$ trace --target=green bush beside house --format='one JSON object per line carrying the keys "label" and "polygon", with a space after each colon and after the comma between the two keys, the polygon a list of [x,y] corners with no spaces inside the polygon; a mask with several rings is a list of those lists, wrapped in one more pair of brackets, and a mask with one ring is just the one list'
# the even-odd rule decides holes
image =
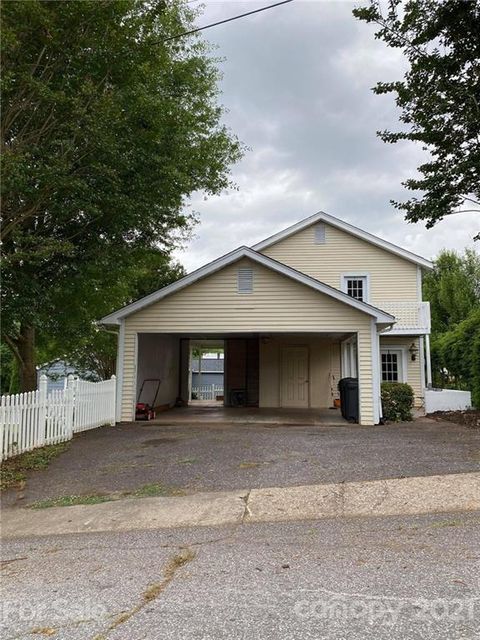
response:
{"label": "green bush beside house", "polygon": [[383,418],[392,422],[410,421],[413,419],[412,411],[414,400],[414,393],[412,387],[406,383],[384,382],[381,386],[381,394],[383,413]]}

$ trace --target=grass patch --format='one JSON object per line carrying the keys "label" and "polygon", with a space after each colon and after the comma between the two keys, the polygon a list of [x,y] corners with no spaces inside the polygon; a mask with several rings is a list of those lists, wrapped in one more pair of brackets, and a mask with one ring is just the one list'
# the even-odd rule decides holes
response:
{"label": "grass patch", "polygon": [[198,460],[198,459],[193,457],[191,458],[184,458],[177,461],[179,465],[180,464],[193,464],[197,462]]}
{"label": "grass patch", "polygon": [[150,483],[140,487],[136,490],[132,492],[125,492],[123,495],[133,497],[147,497],[164,496],[169,494],[169,489],[159,483]]}
{"label": "grass patch", "polygon": [[118,500],[122,498],[142,498],[160,496],[181,496],[186,495],[182,489],[178,489],[167,487],[159,483],[151,483],[142,486],[133,491],[115,492],[109,493],[82,495],[68,495],[45,499],[34,502],[27,506],[32,509],[42,509],[56,507],[67,507],[79,505],[91,505]]}
{"label": "grass patch", "polygon": [[260,467],[268,463],[264,462],[242,462],[237,466],[241,469],[250,469]]}
{"label": "grass patch", "polygon": [[41,509],[55,507],[65,507],[79,505],[89,505],[101,503],[116,499],[114,495],[100,495],[92,494],[94,495],[75,496],[77,495],[62,496],[55,498],[40,500],[32,503],[28,506],[33,509]]}
{"label": "grass patch", "polygon": [[8,488],[20,485],[26,480],[27,472],[31,470],[37,470],[47,468],[51,462],[68,448],[70,443],[65,442],[36,449],[5,460],[0,467],[0,490],[4,490]]}
{"label": "grass patch", "polygon": [[183,490],[165,486],[159,483],[149,483],[151,484],[146,484],[132,492],[125,492],[123,495],[126,497],[136,497],[140,498],[144,497],[167,496],[181,496],[186,495]]}

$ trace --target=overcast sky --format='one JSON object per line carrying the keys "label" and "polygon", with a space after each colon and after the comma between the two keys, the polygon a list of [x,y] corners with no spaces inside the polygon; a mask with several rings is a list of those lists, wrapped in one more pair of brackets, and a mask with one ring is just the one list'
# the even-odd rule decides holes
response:
{"label": "overcast sky", "polygon": [[[400,200],[409,194],[401,186],[401,181],[412,175],[422,158],[422,152],[412,143],[386,145],[376,135],[376,130],[398,128],[398,112],[391,96],[375,96],[370,88],[377,82],[402,78],[404,62],[400,52],[391,50],[373,37],[374,29],[352,17],[352,8],[361,4],[346,1],[295,0],[288,4],[204,31],[204,37],[217,46],[218,55],[223,57],[222,103],[228,110],[224,121],[248,148],[243,160],[233,168],[233,178],[239,188],[205,200],[200,193],[191,199],[190,209],[198,213],[201,221],[186,249],[176,254],[188,272],[242,244],[250,245],[319,210],[332,214],[427,258],[434,257],[442,247],[460,250],[473,245],[472,237],[477,231],[476,214],[462,214],[450,217],[428,230],[421,224],[404,223],[402,214],[389,203],[390,199]],[[200,26],[269,4],[274,0],[226,1],[207,0],[203,15],[196,20]]]}

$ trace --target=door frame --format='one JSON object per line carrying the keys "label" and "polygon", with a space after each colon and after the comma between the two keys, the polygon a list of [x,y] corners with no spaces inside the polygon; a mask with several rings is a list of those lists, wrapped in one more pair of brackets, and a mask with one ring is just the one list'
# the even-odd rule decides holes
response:
{"label": "door frame", "polygon": [[[280,353],[279,364],[280,368],[279,375],[279,404],[280,408],[311,408],[311,373],[310,350],[310,346],[307,344],[285,344],[280,346]],[[307,403],[306,407],[297,407],[285,406],[283,403],[283,392],[284,370],[283,364],[284,360],[284,352],[287,350],[293,348],[301,348],[305,350],[307,355],[307,397]]]}

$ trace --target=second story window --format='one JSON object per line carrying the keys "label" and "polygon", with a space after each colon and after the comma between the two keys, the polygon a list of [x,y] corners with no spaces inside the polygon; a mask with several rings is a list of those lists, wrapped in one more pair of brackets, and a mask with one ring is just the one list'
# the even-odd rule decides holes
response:
{"label": "second story window", "polygon": [[356,300],[367,302],[368,300],[368,277],[365,275],[344,275],[342,281],[342,290]]}

